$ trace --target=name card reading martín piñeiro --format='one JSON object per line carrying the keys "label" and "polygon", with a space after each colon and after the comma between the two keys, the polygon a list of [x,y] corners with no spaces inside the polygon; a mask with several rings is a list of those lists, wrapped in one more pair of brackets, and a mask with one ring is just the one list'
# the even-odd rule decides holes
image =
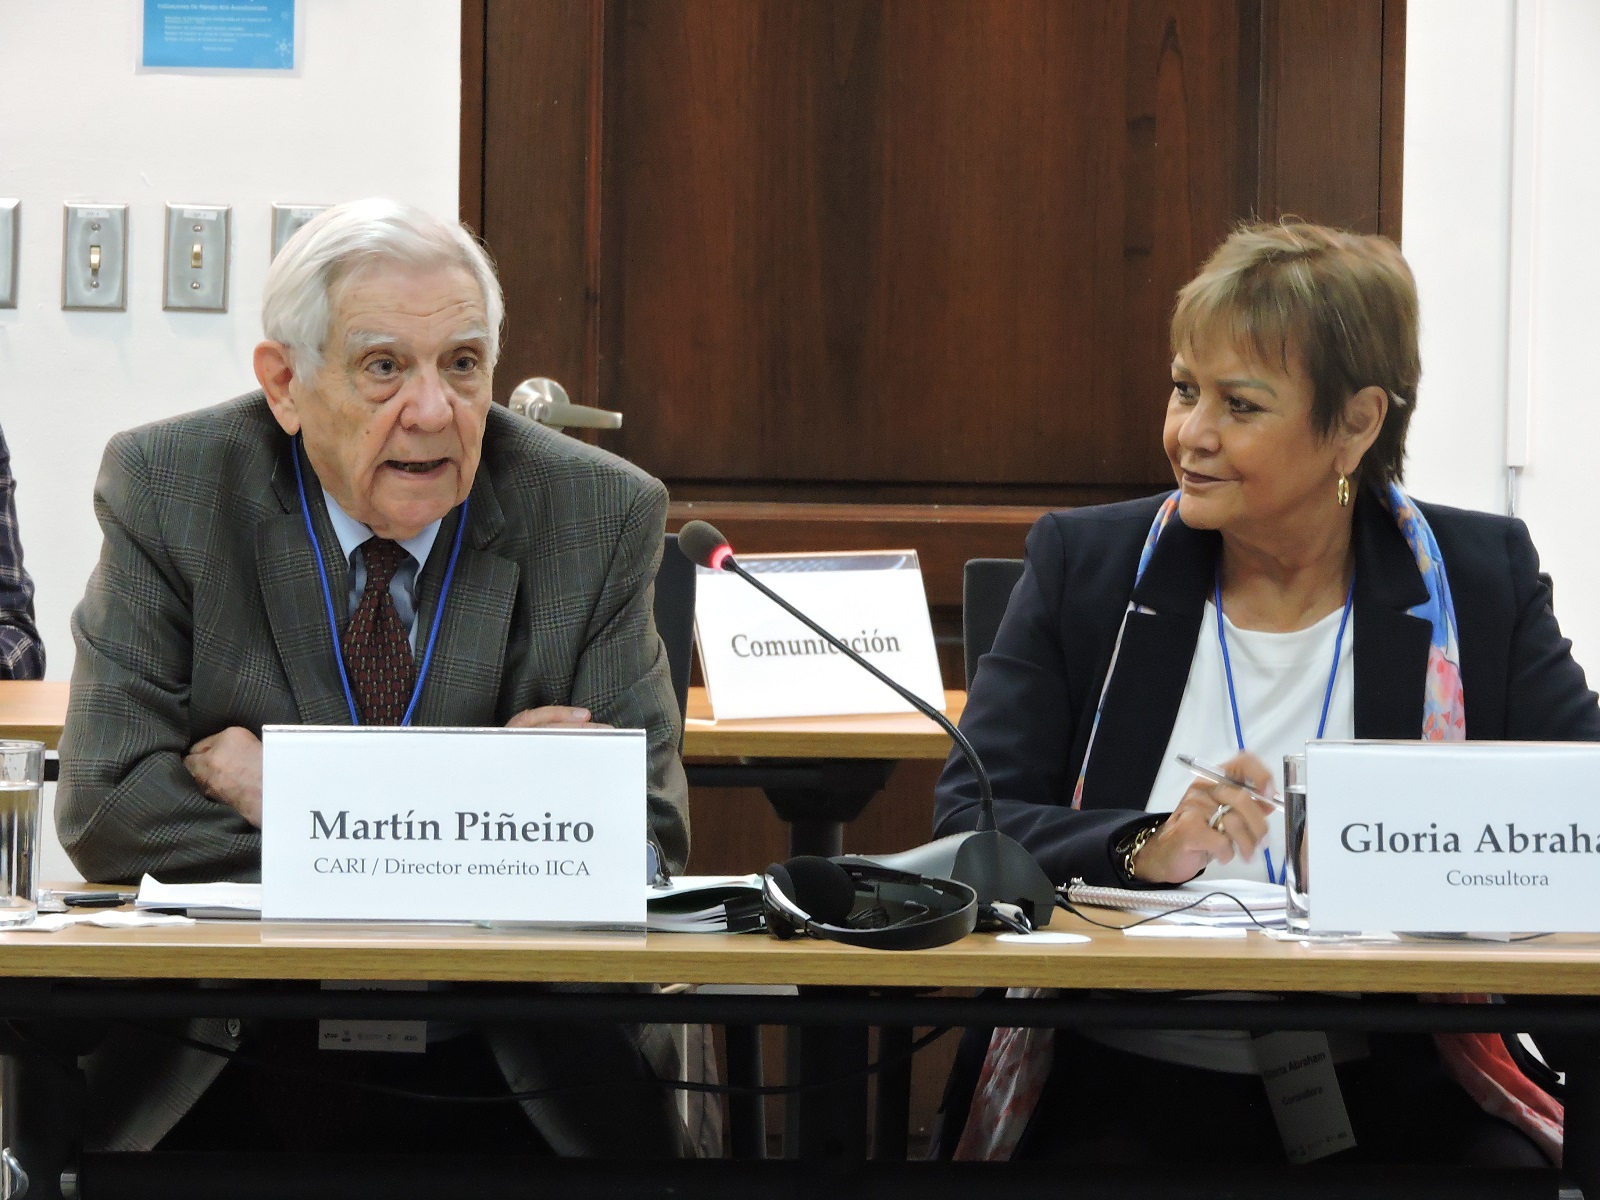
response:
{"label": "name card reading mart\u00edn pi\u00f1eiro", "polygon": [[478,921],[597,928],[644,928],[645,908],[639,883],[646,842],[646,737],[643,730],[472,729],[270,726],[263,731],[262,918],[311,920]]}

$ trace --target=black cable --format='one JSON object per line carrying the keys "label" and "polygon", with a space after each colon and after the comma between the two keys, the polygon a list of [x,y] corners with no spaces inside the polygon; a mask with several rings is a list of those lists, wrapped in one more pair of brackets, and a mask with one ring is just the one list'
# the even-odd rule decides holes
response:
{"label": "black cable", "polygon": [[980,928],[984,927],[984,922],[992,922],[1006,927],[1009,931],[1020,934],[1030,934],[1035,932],[1025,919],[1018,919],[1003,911],[995,904],[989,904],[979,907]]}
{"label": "black cable", "polygon": [[539,1100],[570,1093],[630,1086],[658,1086],[673,1090],[712,1094],[764,1096],[786,1096],[830,1087],[877,1074],[885,1068],[908,1059],[951,1031],[951,1027],[936,1027],[911,1043],[908,1049],[837,1076],[800,1084],[738,1085],[649,1078],[608,1080],[535,1089],[492,1096],[432,1093],[344,1078],[316,1070],[270,1061],[236,1050],[231,1050],[161,1028],[127,1021],[117,1022],[145,1033],[151,1033],[214,1056],[272,1073],[343,1086],[354,1090],[426,1102],[480,1105]]}
{"label": "black cable", "polygon": [[1234,902],[1256,926],[1264,930],[1271,930],[1276,928],[1260,921],[1245,903],[1236,896],[1222,891],[1212,891],[1200,896],[1190,903],[1160,912],[1123,925],[1102,922],[1086,915],[1067,898],[1064,890],[1059,890],[1056,896],[1056,905],[1071,914],[1093,925],[1106,929],[1125,930],[1192,909],[1214,897],[1220,896]]}

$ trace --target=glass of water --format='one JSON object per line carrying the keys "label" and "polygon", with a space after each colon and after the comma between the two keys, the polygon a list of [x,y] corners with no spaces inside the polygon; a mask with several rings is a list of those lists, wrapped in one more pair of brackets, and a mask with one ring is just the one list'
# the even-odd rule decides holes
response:
{"label": "glass of water", "polygon": [[38,824],[42,803],[45,746],[39,741],[0,740],[0,923],[17,923],[32,920],[36,912],[36,889],[35,868],[38,846]]}
{"label": "glass of water", "polygon": [[1286,922],[1289,929],[1302,932],[1310,930],[1308,868],[1306,838],[1306,759],[1304,754],[1284,755],[1283,766],[1285,809],[1285,848]]}

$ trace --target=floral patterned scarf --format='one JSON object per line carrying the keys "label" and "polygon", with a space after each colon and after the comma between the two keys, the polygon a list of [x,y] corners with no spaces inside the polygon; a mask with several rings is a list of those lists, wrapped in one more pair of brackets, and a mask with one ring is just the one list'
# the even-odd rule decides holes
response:
{"label": "floral patterned scarf", "polygon": [[[956,1160],[1008,1161],[1025,1131],[1054,1064],[1054,1031],[1050,1029],[997,1028],[993,1032],[967,1121],[955,1152]],[[1464,705],[1456,614],[1441,551],[1424,515],[1395,483],[1376,494],[1407,542],[1427,589],[1427,599],[1408,612],[1429,622],[1431,627],[1421,739],[1425,741],[1465,741]],[[1523,1130],[1558,1165],[1561,1159],[1563,1107],[1520,1072],[1497,1034],[1438,1034],[1433,1038],[1452,1077],[1487,1112]],[[1119,629],[1071,804],[1081,808],[1084,778],[1124,631]],[[1174,492],[1159,509],[1142,549],[1135,577],[1136,588],[1179,501]],[[1007,996],[1024,997],[1050,994],[1038,989],[1012,989]],[[1433,997],[1463,1002],[1490,1002],[1489,996]],[[1128,612],[1148,611],[1130,602]]]}

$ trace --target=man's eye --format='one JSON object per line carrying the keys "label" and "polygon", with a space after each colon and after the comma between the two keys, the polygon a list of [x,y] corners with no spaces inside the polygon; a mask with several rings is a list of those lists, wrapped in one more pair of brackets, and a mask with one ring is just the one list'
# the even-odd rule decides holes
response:
{"label": "man's eye", "polygon": [[470,373],[476,370],[479,360],[475,355],[463,354],[456,357],[451,365],[453,369],[461,373]]}
{"label": "man's eye", "polygon": [[369,361],[368,370],[374,374],[383,377],[391,376],[399,371],[399,365],[396,359],[386,357],[380,357]]}

